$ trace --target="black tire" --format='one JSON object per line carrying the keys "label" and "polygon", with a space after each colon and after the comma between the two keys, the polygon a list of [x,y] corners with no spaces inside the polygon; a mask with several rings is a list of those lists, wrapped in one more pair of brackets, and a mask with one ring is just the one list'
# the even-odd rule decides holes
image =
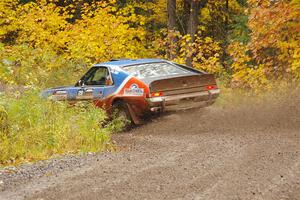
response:
{"label": "black tire", "polygon": [[125,128],[126,128],[130,127],[133,123],[132,120],[128,107],[126,103],[122,101],[118,101],[113,104],[112,109],[113,118],[122,122],[123,124],[124,122]]}

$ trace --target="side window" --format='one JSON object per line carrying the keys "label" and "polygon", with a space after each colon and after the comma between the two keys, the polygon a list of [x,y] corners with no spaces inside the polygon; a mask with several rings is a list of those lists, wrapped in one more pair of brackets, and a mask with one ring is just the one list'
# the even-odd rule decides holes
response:
{"label": "side window", "polygon": [[104,67],[93,67],[83,78],[84,84],[87,85],[95,85],[104,86],[108,86],[113,84],[113,81],[111,80],[111,76],[110,76],[108,68]]}

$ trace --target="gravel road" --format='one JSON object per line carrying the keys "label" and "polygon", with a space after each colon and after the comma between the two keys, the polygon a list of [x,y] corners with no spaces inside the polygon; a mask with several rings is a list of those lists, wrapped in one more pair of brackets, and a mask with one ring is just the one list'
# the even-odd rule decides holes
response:
{"label": "gravel road", "polygon": [[2,184],[1,200],[8,199],[88,199],[133,199],[209,199],[218,200],[245,199],[272,200],[277,199],[300,200],[300,115],[299,102],[292,103],[288,102],[274,105],[264,104],[254,105],[250,104],[238,107],[210,107],[166,114],[128,132],[114,135],[113,138],[117,145],[117,152],[64,157],[41,162],[34,165],[23,166],[19,168],[2,170],[0,176],[0,188]]}

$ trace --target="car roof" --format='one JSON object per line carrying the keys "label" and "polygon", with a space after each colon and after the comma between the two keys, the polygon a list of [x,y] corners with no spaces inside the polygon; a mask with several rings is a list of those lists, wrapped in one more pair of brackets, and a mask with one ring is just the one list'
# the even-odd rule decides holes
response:
{"label": "car roof", "polygon": [[162,59],[113,59],[108,62],[98,63],[93,66],[114,66],[123,67],[132,65],[141,64],[149,63],[162,62],[167,62],[166,60]]}

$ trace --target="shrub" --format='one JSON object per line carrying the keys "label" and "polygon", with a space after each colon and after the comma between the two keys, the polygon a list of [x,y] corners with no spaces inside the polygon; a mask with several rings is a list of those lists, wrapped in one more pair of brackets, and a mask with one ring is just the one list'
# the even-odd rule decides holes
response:
{"label": "shrub", "polygon": [[122,127],[114,122],[109,124],[105,127],[101,127],[101,122],[105,121],[106,116],[103,110],[97,108],[90,104],[81,104],[76,106],[72,106],[65,102],[56,102],[44,100],[39,97],[39,92],[35,91],[27,91],[24,95],[16,94],[14,96],[0,95],[0,104],[2,112],[6,114],[7,118],[1,121],[0,138],[0,165],[15,164],[22,162],[44,159],[58,154],[84,152],[93,152],[103,150],[110,148],[110,135],[114,128]]}

